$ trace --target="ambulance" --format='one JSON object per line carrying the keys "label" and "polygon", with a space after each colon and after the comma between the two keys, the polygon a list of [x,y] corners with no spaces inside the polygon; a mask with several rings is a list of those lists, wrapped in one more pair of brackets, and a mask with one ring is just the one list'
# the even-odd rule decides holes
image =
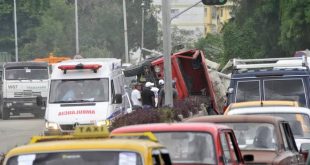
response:
{"label": "ambulance", "polygon": [[[121,59],[109,58],[92,58],[87,59],[75,59],[61,62],[54,65],[50,80],[49,94],[46,108],[45,121],[46,119],[44,134],[46,135],[63,134],[71,133],[77,125],[95,125],[99,126],[104,125],[110,125],[113,118],[131,111],[131,104],[128,95],[124,89],[124,77],[121,68]],[[37,104],[41,104],[39,100]]]}

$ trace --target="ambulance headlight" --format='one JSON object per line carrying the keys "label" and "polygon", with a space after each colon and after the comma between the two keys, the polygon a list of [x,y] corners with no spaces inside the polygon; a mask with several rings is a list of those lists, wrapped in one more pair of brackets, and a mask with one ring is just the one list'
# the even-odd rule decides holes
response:
{"label": "ambulance headlight", "polygon": [[105,120],[103,121],[98,121],[96,122],[96,126],[110,126],[111,124],[110,120]]}
{"label": "ambulance headlight", "polygon": [[58,124],[53,122],[47,122],[46,121],[45,126],[47,129],[52,129],[57,130],[58,128]]}

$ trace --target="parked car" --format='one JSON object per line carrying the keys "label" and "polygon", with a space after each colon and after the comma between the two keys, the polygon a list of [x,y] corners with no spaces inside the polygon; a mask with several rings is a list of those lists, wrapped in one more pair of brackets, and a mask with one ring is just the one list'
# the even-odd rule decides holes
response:
{"label": "parked car", "polygon": [[306,107],[310,108],[310,78],[309,80],[310,75],[309,66],[306,57],[294,57],[290,58],[277,58],[255,59],[233,59],[233,70],[231,78],[230,85],[227,91],[227,96],[228,98],[226,106],[230,105],[231,103],[251,101],[272,100],[280,100],[297,101],[299,104],[299,106]]}
{"label": "parked car", "polygon": [[[274,116],[281,117],[289,122],[291,128],[294,136],[297,147],[299,150],[302,143],[310,143],[310,109],[301,107],[287,106],[274,106],[276,105],[265,106],[266,102],[262,102],[263,106],[262,107],[256,106],[258,107],[246,107],[246,102],[242,103],[236,103],[230,105],[235,108],[230,109],[225,112],[226,115],[256,115],[254,116],[263,115]],[[241,107],[237,105],[242,104],[242,107]]]}
{"label": "parked car", "polygon": [[[166,146],[170,154],[173,164],[183,164],[181,165],[190,164],[216,164],[223,165],[229,163],[233,165],[237,165],[244,164],[244,161],[238,146],[234,133],[232,129],[226,126],[212,124],[190,123],[175,123],[171,124],[165,123],[159,123],[155,124],[147,124],[128,126],[123,127],[115,129],[111,133],[112,136],[117,134],[128,133],[151,132],[155,135],[160,143]],[[253,160],[253,155],[246,155],[245,158],[247,160]]]}
{"label": "parked car", "polygon": [[93,127],[86,126],[76,128],[79,130],[77,134],[72,135],[58,136],[45,136],[33,137],[29,144],[12,149],[5,155],[4,165],[15,165],[28,164],[26,165],[41,164],[55,165],[68,164],[68,165],[75,164],[83,165],[86,164],[101,164],[110,165],[114,164],[123,165],[170,165],[171,161],[166,148],[158,143],[147,140],[129,139],[110,139],[108,134],[105,130],[103,126],[99,127],[91,126]]}
{"label": "parked car", "polygon": [[269,164],[278,165],[289,164],[291,165],[304,164],[304,159],[302,155],[298,151],[296,144],[294,140],[293,132],[290,128],[289,123],[285,120],[281,118],[277,117],[265,116],[251,116],[243,115],[225,116],[206,116],[188,119],[186,122],[197,122],[214,123],[226,125],[230,127],[234,130],[241,152],[243,156],[250,155],[254,155],[254,160],[245,160],[245,164]]}

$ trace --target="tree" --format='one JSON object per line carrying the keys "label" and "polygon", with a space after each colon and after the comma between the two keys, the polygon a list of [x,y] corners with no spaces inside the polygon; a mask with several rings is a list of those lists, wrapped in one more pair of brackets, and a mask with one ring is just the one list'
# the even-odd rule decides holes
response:
{"label": "tree", "polygon": [[[17,10],[18,41],[19,47],[23,47],[27,43],[31,41],[35,36],[28,35],[28,31],[34,27],[38,26],[39,22],[40,15],[49,7],[49,0],[20,0],[16,2]],[[13,0],[1,0],[0,3],[0,52],[7,52],[11,54],[15,54],[15,46],[14,42],[15,42],[14,34],[13,5]],[[23,56],[21,53],[21,57]]]}
{"label": "tree", "polygon": [[206,54],[206,58],[212,61],[219,62],[221,62],[221,58],[223,57],[224,49],[223,42],[223,38],[221,34],[210,34],[212,33],[208,34],[207,35],[205,38],[201,38],[194,44],[196,49],[204,50],[205,54]]}

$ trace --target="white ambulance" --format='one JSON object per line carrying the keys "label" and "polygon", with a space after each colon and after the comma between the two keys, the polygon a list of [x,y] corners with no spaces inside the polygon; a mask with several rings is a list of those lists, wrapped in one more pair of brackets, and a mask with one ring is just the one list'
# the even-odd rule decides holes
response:
{"label": "white ambulance", "polygon": [[54,65],[50,80],[49,95],[46,110],[45,119],[46,121],[44,134],[48,135],[59,134],[64,134],[72,132],[77,125],[110,125],[112,119],[117,116],[131,111],[131,104],[128,95],[124,89],[124,77],[121,68],[121,60],[113,58],[94,58],[92,59],[77,59],[60,62]]}

